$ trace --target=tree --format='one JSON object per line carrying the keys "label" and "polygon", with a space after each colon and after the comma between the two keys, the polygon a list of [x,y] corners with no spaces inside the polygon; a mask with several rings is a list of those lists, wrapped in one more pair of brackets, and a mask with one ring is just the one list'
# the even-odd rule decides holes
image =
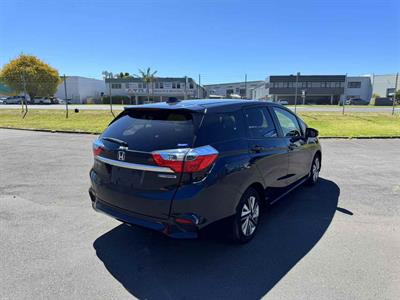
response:
{"label": "tree", "polygon": [[22,54],[8,63],[0,70],[0,77],[2,81],[17,92],[20,93],[24,90],[24,84],[27,93],[32,100],[36,96],[52,96],[56,91],[58,86],[61,81],[58,71],[35,56]]}
{"label": "tree", "polygon": [[[135,75],[138,77],[142,78],[143,82],[147,83],[146,84],[147,92],[147,99],[149,102],[150,96],[150,92],[149,87],[154,81],[156,77],[155,78],[155,73],[156,75],[157,71],[151,72],[150,66],[146,71],[139,69],[139,75]],[[154,88],[153,89],[154,91]]]}
{"label": "tree", "polygon": [[396,100],[400,100],[400,90],[397,90],[395,94],[395,98]]}

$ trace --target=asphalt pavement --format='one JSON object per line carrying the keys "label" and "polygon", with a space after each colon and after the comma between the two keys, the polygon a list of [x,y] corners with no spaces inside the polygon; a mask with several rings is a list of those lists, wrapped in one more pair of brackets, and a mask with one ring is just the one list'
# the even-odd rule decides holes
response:
{"label": "asphalt pavement", "polygon": [[[392,106],[381,107],[369,106],[364,107],[360,106],[346,106],[345,109],[348,112],[368,112],[375,113],[379,112],[386,113],[392,113]],[[329,106],[323,105],[319,106],[313,105],[308,106],[299,106],[295,109],[298,111],[323,112],[342,112],[342,107],[335,105]],[[96,104],[90,105],[70,104],[68,108],[72,110],[76,108],[82,110],[109,110],[111,106],[107,105]],[[65,109],[65,105],[29,105],[27,109]],[[13,105],[0,105],[0,109],[21,109],[21,105]],[[114,105],[112,109],[118,110],[122,110],[124,106],[122,105]],[[396,113],[400,113],[400,107],[395,108]],[[294,110],[294,106],[287,106],[291,109]],[[214,99],[209,101],[215,101]]]}
{"label": "asphalt pavement", "polygon": [[248,244],[239,246],[228,243],[220,233],[206,234],[199,240],[172,240],[158,233],[135,227],[129,227],[92,210],[88,194],[89,180],[88,173],[93,161],[91,150],[92,135],[48,133],[0,129],[0,299],[130,299],[134,297],[142,299],[258,299],[264,296],[268,299],[400,299],[400,139],[376,140],[322,140],[323,162],[320,182],[315,187],[301,187],[277,203],[261,219],[261,226],[255,239]]}

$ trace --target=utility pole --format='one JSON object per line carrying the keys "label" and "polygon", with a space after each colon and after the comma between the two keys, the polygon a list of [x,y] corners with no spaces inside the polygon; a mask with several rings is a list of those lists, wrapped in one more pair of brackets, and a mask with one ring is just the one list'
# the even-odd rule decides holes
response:
{"label": "utility pole", "polygon": [[396,95],[398,83],[398,77],[399,73],[397,71],[395,85],[393,100],[392,113],[393,116],[395,112],[395,111]]}
{"label": "utility pole", "polygon": [[200,87],[201,77],[199,73],[198,78],[197,93],[197,98],[200,99]]}
{"label": "utility pole", "polygon": [[183,77],[185,78],[184,93],[184,100],[188,99],[187,98],[187,91],[188,77],[187,76]]}
{"label": "utility pole", "polygon": [[66,77],[65,73],[63,77],[64,79],[64,88],[65,96],[66,112],[66,118],[68,118],[68,104],[67,89],[66,81]]}
{"label": "utility pole", "polygon": [[247,99],[247,74],[245,74],[245,99]]}
{"label": "utility pole", "polygon": [[[343,98],[343,102],[342,105],[343,103],[342,111],[343,116],[345,112],[346,99],[344,98]],[[346,72],[345,79],[345,83],[344,83],[346,87],[347,81],[347,74]]]}
{"label": "utility pole", "polygon": [[109,95],[110,109],[111,113],[113,116],[114,118],[115,116],[113,112],[112,103],[112,99],[111,84],[111,76],[109,76]]}
{"label": "utility pole", "polygon": [[295,95],[295,114],[297,110],[297,104],[298,88],[298,82],[300,74],[300,72],[297,72],[296,77]]}

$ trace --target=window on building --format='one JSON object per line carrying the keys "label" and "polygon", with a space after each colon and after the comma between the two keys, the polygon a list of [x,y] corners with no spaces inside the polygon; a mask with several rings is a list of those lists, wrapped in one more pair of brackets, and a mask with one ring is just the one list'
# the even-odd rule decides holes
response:
{"label": "window on building", "polygon": [[301,86],[302,88],[306,88],[307,86],[307,82],[301,82]]}
{"label": "window on building", "polygon": [[239,91],[239,95],[242,96],[246,96],[246,89],[240,89]]}
{"label": "window on building", "polygon": [[180,89],[181,88],[181,84],[178,82],[173,82],[172,84],[172,88],[175,89]]}
{"label": "window on building", "polygon": [[395,88],[387,88],[386,91],[386,97],[391,97],[393,96],[395,92]]}
{"label": "window on building", "polygon": [[112,85],[111,83],[111,88],[114,89],[121,89],[121,87],[122,87],[120,83],[113,83]]}
{"label": "window on building", "polygon": [[321,88],[326,88],[326,82],[321,82],[321,86],[320,84]]}
{"label": "window on building", "polygon": [[341,83],[339,82],[334,82],[334,87],[336,88],[340,88],[341,87]]}
{"label": "window on building", "polygon": [[193,89],[194,88],[194,84],[193,83],[189,83],[189,89]]}
{"label": "window on building", "polygon": [[227,89],[226,91],[226,95],[227,97],[233,94],[234,94],[234,90],[232,89]]}
{"label": "window on building", "polygon": [[311,85],[312,88],[316,88],[320,87],[320,82],[312,82]]}
{"label": "window on building", "polygon": [[155,82],[155,88],[158,89],[163,89],[163,82]]}
{"label": "window on building", "polygon": [[361,82],[359,81],[349,81],[348,84],[348,88],[360,88],[361,86]]}
{"label": "window on building", "polygon": [[331,88],[331,82],[326,82],[326,88]]}
{"label": "window on building", "polygon": [[129,83],[125,83],[125,88],[129,89],[130,86]]}

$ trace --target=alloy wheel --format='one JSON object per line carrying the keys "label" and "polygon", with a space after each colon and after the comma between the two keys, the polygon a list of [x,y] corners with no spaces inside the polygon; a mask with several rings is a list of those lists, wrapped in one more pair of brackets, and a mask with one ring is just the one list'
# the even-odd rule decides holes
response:
{"label": "alloy wheel", "polygon": [[315,158],[314,163],[312,169],[312,178],[313,182],[316,182],[318,180],[320,168],[320,163],[318,158]]}
{"label": "alloy wheel", "polygon": [[259,213],[259,206],[255,196],[250,196],[243,205],[241,213],[241,227],[242,233],[246,236],[251,236],[254,232],[256,228],[258,223]]}

